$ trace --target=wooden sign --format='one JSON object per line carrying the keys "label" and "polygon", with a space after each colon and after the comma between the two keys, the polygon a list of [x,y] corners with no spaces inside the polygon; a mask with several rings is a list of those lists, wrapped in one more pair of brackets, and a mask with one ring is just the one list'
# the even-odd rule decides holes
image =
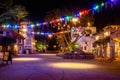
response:
{"label": "wooden sign", "polygon": [[9,52],[4,52],[3,55],[3,60],[2,65],[5,60],[8,65],[8,61],[11,61],[11,65],[12,63],[12,54]]}
{"label": "wooden sign", "polygon": [[3,57],[3,59],[4,61],[8,61],[9,57],[9,52],[4,52]]}

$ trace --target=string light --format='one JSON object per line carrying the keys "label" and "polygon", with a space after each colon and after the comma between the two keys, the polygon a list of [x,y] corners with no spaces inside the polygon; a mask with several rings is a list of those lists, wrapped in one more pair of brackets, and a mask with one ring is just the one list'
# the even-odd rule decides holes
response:
{"label": "string light", "polygon": [[[5,29],[7,28],[12,29],[17,29],[22,27],[23,26],[27,27],[28,28],[32,28],[33,30],[34,27],[38,27],[50,24],[58,23],[59,22],[63,22],[70,21],[74,16],[79,17],[89,14],[91,11],[94,15],[95,12],[100,10],[100,9],[104,7],[107,8],[109,8],[106,6],[111,5],[113,8],[113,4],[116,5],[119,1],[120,3],[120,0],[109,0],[105,2],[100,3],[102,4],[96,5],[95,5],[90,9],[78,12],[73,16],[60,17],[60,18],[52,20],[53,21],[45,22],[39,22],[35,24],[30,24],[26,25],[22,24],[16,25],[17,24],[13,25],[9,24],[0,25]],[[38,32],[40,33],[37,32],[37,34],[45,35],[46,34],[48,35],[49,33],[42,33]]]}

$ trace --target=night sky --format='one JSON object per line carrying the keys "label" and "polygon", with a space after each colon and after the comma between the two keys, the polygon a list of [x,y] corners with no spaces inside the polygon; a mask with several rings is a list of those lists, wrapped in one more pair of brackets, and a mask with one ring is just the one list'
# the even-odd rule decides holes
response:
{"label": "night sky", "polygon": [[[46,12],[59,8],[61,9],[64,8],[71,9],[75,11],[78,11],[83,10],[87,8],[88,8],[88,9],[92,7],[94,3],[95,4],[98,3],[98,4],[102,2],[102,1],[104,2],[109,0],[14,0],[14,4],[20,4],[26,7],[26,8],[29,12],[30,13],[28,17],[31,21],[43,21],[44,19],[44,15],[45,17]],[[110,8],[110,7],[106,10],[104,10],[101,12],[95,14],[95,23],[94,25],[100,28],[110,24],[120,24],[120,5],[116,5],[118,6],[114,6],[114,8]]]}

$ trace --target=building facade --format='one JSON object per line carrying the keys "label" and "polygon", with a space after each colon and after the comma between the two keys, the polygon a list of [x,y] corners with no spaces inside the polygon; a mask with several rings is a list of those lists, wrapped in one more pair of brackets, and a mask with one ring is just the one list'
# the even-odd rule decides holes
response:
{"label": "building facade", "polygon": [[[76,33],[79,34],[80,37],[78,39],[76,43],[79,45],[78,48],[88,53],[92,53],[93,51],[93,44],[95,40],[95,37],[92,35],[96,33],[96,27],[85,27],[83,28],[78,28],[78,30],[77,30],[73,32],[71,32],[72,40],[73,42],[75,40],[76,36],[75,36]],[[73,33],[75,32],[75,34]]]}
{"label": "building facade", "polygon": [[[1,35],[0,39],[0,43],[1,41],[0,46],[0,51],[2,52],[3,51],[7,51],[12,50],[13,51],[15,55],[21,54],[24,49],[24,37],[16,32],[12,30],[8,29],[3,29],[1,26],[0,33],[0,37]],[[2,39],[5,37],[11,37],[15,38],[16,42],[16,43],[8,45],[7,44],[6,49],[4,49],[5,47],[3,47],[2,42],[3,44],[2,40],[3,41]]]}
{"label": "building facade", "polygon": [[109,58],[115,58],[113,59],[118,58],[120,57],[120,25],[110,25],[105,27],[104,27],[102,32],[96,35],[96,41],[99,42],[96,46],[97,50],[97,56],[99,56]]}
{"label": "building facade", "polygon": [[34,34],[33,35],[34,31],[32,27],[34,26],[27,26],[31,23],[29,22],[21,22],[20,25],[20,29],[19,34],[23,35],[25,37],[24,42],[24,48],[27,54],[28,53],[34,53],[35,49],[35,45]]}

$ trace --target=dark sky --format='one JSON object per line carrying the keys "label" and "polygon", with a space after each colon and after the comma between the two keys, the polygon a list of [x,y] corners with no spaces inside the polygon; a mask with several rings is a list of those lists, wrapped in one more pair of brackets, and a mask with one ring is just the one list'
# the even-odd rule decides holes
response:
{"label": "dark sky", "polygon": [[77,11],[78,10],[83,9],[89,6],[90,7],[94,2],[95,1],[100,1],[98,0],[15,0],[13,1],[17,4],[21,4],[25,6],[26,6],[27,10],[29,11],[31,16],[33,16],[32,20],[33,18],[36,19],[43,19],[44,16],[47,11],[50,11],[57,8],[64,8],[73,9]]}
{"label": "dark sky", "polygon": [[[34,21],[39,20],[43,20],[46,12],[50,11],[57,8],[64,8],[73,9],[74,11],[78,11],[82,9],[90,8],[94,5],[93,4],[101,3],[102,1],[104,2],[109,0],[14,0],[15,5],[16,4],[20,4],[24,6],[26,6],[26,7],[30,14],[29,17],[30,20]],[[101,12],[95,14],[95,26],[100,27],[104,27],[105,25],[112,24],[120,24],[120,5],[119,5],[115,6],[115,7],[111,9],[110,7],[106,10],[104,10]]]}

